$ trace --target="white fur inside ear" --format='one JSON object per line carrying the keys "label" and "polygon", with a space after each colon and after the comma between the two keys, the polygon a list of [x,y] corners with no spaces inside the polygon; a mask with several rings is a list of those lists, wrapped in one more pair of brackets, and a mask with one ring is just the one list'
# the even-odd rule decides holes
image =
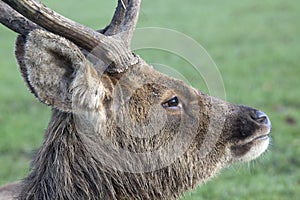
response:
{"label": "white fur inside ear", "polygon": [[81,69],[77,71],[76,75],[72,83],[71,91],[72,93],[72,108],[73,112],[77,112],[81,110],[88,110],[92,111],[101,112],[103,108],[103,104],[102,103],[105,96],[105,91],[106,91],[96,71],[91,65],[92,64],[87,63],[85,69],[81,70]]}
{"label": "white fur inside ear", "polygon": [[71,90],[72,96],[72,111],[74,115],[74,120],[76,121],[75,126],[76,124],[76,130],[83,133],[97,133],[102,129],[105,124],[106,120],[106,111],[103,103],[106,93],[106,91],[96,71],[91,65],[92,64],[88,64],[84,70],[78,70],[72,84]]}

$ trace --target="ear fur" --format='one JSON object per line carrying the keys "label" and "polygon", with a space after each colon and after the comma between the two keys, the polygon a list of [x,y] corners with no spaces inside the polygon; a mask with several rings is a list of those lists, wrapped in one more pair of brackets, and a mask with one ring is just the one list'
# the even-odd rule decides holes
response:
{"label": "ear fur", "polygon": [[23,78],[23,79],[25,82],[30,91],[37,97],[34,91],[34,89],[30,83],[30,82],[28,79],[28,75],[27,68],[26,68],[24,56],[25,56],[25,46],[26,36],[20,35],[19,34],[16,40],[15,49],[15,54],[17,61],[19,65],[19,69]]}
{"label": "ear fur", "polygon": [[[70,112],[72,111],[72,97],[71,90],[75,87],[73,81],[78,76],[84,79],[88,77],[93,79],[98,80],[95,73],[97,73],[86,59],[77,46],[71,42],[59,36],[43,30],[34,30],[26,37],[25,46],[16,47],[16,54],[22,74],[28,86],[38,99],[44,103],[52,106],[63,111]],[[22,40],[18,38],[17,43],[22,44]],[[92,80],[80,84],[89,84]],[[103,89],[100,81],[98,86]],[[85,85],[85,88],[89,88],[89,85]]]}

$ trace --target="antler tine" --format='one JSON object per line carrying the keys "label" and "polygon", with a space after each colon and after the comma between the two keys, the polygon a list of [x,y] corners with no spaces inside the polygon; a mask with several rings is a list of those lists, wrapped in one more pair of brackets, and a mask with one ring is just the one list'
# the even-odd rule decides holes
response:
{"label": "antler tine", "polygon": [[[111,22],[104,33],[106,35],[114,35],[120,33],[124,33],[123,38],[127,43],[129,47],[130,43],[130,42],[138,20],[139,12],[140,8],[141,0],[118,0],[118,5],[116,9],[115,13]],[[126,37],[125,39],[124,37],[125,35]]]}
{"label": "antler tine", "polygon": [[2,1],[0,1],[0,22],[7,27],[15,32],[16,32],[22,35],[26,35],[31,31],[35,29],[42,28],[37,25],[29,20],[28,20],[25,18],[20,14],[14,10],[12,8]]}
{"label": "antler tine", "polygon": [[[4,2],[10,6],[10,7],[38,25],[51,32],[62,36],[70,40],[80,47],[92,53],[103,61],[108,65],[110,65],[110,69],[107,71],[114,72],[119,72],[123,71],[129,66],[137,63],[137,59],[135,57],[131,52],[127,42],[120,40],[120,38],[109,37],[95,31],[91,29],[62,16],[52,10],[37,2],[33,0],[1,0]],[[0,22],[7,26],[7,23],[3,23],[2,18]],[[20,32],[25,33],[29,31],[17,31]],[[8,25],[9,29],[12,26]],[[9,16],[4,16],[7,18]]]}
{"label": "antler tine", "polygon": [[114,35],[118,33],[119,28],[122,23],[125,16],[127,5],[128,7],[128,0],[118,0],[118,4],[113,17],[110,24],[106,27],[104,31],[103,31],[105,35]]}
{"label": "antler tine", "polygon": [[126,32],[127,39],[129,40],[128,43],[129,45],[138,20],[140,8],[141,2],[141,0],[129,0],[128,7],[127,6],[125,17],[122,24],[121,24],[119,32]]}

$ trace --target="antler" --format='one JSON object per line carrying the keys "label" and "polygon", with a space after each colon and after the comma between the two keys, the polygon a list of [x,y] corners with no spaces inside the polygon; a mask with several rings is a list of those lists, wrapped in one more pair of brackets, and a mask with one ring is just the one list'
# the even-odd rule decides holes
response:
{"label": "antler", "polygon": [[31,31],[35,29],[40,28],[39,26],[33,23],[25,18],[2,1],[0,1],[0,22],[7,27],[15,32],[16,32],[22,35],[26,35]]}
{"label": "antler", "polygon": [[32,30],[41,27],[51,32],[67,38],[81,48],[93,54],[103,61],[106,65],[110,65],[108,71],[111,72],[121,72],[129,66],[137,63],[137,59],[132,53],[130,49],[130,42],[137,22],[141,0],[118,0],[118,4],[113,18],[109,26],[104,30],[102,34],[89,28],[64,17],[41,4],[33,0],[2,0],[0,3],[0,22],[12,30],[21,34],[25,35]]}

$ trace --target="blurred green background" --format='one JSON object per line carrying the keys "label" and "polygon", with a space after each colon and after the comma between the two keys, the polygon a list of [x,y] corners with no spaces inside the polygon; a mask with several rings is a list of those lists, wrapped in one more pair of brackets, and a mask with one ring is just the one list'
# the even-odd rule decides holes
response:
{"label": "blurred green background", "polygon": [[[300,1],[290,0],[267,0],[263,1],[243,0],[190,0],[186,1],[174,0],[143,0],[138,27],[162,27],[177,30],[193,38],[206,49],[220,70],[225,86],[228,101],[251,106],[262,110],[268,114],[273,124],[272,135],[272,143],[268,152],[257,160],[247,164],[240,164],[228,168],[215,178],[185,196],[185,200],[212,199],[290,199],[297,199],[300,195],[300,87]],[[22,179],[29,173],[28,168],[32,154],[41,144],[44,132],[50,117],[50,109],[37,101],[25,86],[18,70],[14,55],[14,42],[16,34],[0,25],[0,184]],[[72,19],[96,29],[104,27],[110,20],[116,5],[116,1],[100,0],[75,1],[41,0],[47,6]],[[146,60],[157,56],[157,60],[161,60],[171,66],[177,66],[182,63],[168,54],[153,52],[142,52]],[[206,86],[194,79],[191,84],[206,91]]]}

